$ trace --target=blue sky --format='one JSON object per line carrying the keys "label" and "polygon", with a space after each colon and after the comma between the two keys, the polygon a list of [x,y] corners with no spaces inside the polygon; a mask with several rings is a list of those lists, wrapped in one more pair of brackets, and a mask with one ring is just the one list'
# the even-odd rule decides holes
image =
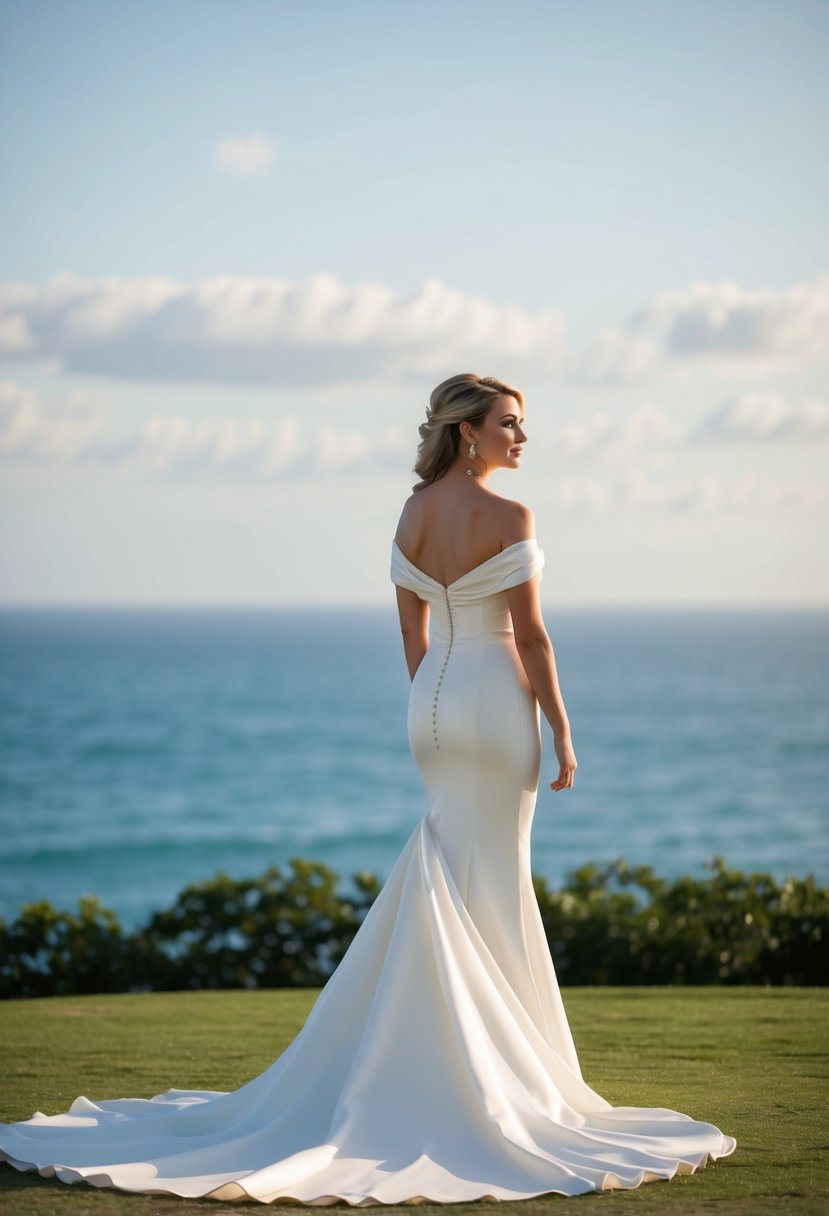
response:
{"label": "blue sky", "polygon": [[388,599],[388,545],[410,484],[418,427],[432,386],[457,370],[499,375],[525,390],[529,441],[521,473],[500,473],[494,489],[532,505],[548,561],[543,588],[550,604],[829,603],[826,542],[829,435],[829,213],[826,64],[829,4],[813,2],[686,3],[309,0],[301,2],[6,3],[0,11],[4,250],[0,259],[0,601],[8,603],[179,603],[380,602]]}

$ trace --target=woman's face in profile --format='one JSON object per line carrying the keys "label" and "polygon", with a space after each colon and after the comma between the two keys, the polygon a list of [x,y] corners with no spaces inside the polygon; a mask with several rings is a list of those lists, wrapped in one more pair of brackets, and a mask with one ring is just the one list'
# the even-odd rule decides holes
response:
{"label": "woman's face in profile", "polygon": [[523,444],[527,438],[522,426],[524,419],[523,410],[516,398],[510,395],[502,395],[494,399],[482,424],[477,430],[475,440],[476,453],[490,471],[495,468],[519,468]]}

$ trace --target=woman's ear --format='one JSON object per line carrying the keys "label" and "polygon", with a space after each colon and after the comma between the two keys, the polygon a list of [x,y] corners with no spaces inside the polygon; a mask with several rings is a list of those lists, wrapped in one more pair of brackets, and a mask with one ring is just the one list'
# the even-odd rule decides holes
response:
{"label": "woman's ear", "polygon": [[468,445],[474,442],[475,437],[471,426],[467,421],[462,421],[459,426],[459,429],[461,437]]}

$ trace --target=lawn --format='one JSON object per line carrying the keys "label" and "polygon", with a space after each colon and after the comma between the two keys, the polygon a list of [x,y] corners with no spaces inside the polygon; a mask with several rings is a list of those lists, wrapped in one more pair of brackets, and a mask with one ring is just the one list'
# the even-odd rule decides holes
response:
{"label": "lawn", "polygon": [[[563,992],[586,1079],[613,1104],[671,1107],[713,1123],[738,1139],[737,1152],[697,1173],[627,1191],[567,1198],[553,1195],[509,1206],[530,1216],[575,1204],[578,1211],[600,1204],[603,1212],[641,1211],[726,1216],[808,1216],[829,1211],[829,1133],[827,1116],[829,1041],[829,991],[816,989],[677,988],[567,988]],[[317,992],[308,990],[174,993],[45,999],[0,1003],[0,1046],[3,1080],[0,1121],[28,1118],[36,1108],[51,1114],[67,1108],[80,1093],[92,1099],[153,1095],[169,1088],[233,1089],[264,1069],[296,1035]],[[0,1168],[0,1212],[23,1216],[172,1216],[189,1211],[253,1214],[260,1205],[135,1195],[21,1173],[4,1163]],[[493,1207],[489,1204],[451,1205],[459,1216]],[[423,1216],[446,1208],[423,1204],[417,1209]]]}

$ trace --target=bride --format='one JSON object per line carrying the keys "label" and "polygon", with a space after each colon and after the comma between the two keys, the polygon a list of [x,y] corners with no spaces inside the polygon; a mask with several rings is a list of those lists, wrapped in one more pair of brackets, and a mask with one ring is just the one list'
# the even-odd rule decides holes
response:
{"label": "bride", "polygon": [[519,468],[525,439],[522,392],[492,377],[462,374],[442,382],[431,395],[415,468],[421,479],[403,508],[391,553],[406,662],[412,679],[408,719],[410,745],[428,793],[429,810],[415,826],[378,897],[291,1046],[264,1072],[232,1093],[171,1089],[152,1098],[76,1099],[67,1112],[0,1126],[0,1157],[21,1170],[130,1191],[219,1199],[360,1205],[521,1199],[553,1192],[566,1195],[625,1188],[690,1172],[734,1151],[736,1141],[713,1125],[666,1108],[613,1107],[583,1080],[534,895],[530,864],[530,834],[540,770],[540,709],[551,727],[559,770],[551,789],[572,789],[577,764],[553,655],[538,603],[543,560],[530,510],[495,494],[487,483],[492,471]]}

